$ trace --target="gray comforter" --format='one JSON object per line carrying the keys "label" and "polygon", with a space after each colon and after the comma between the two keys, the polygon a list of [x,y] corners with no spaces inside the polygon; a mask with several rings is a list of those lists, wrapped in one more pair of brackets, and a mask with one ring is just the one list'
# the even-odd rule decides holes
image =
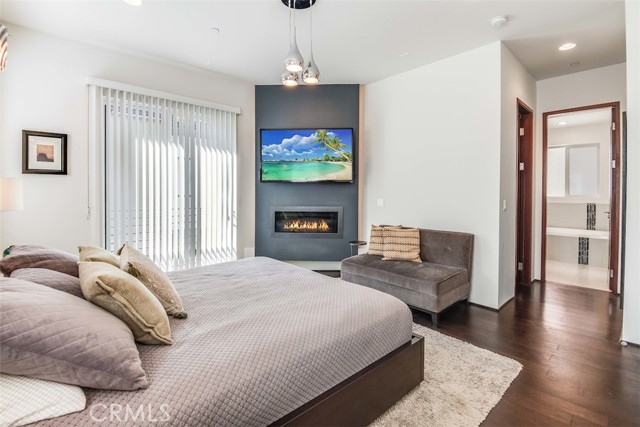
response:
{"label": "gray comforter", "polygon": [[87,410],[39,423],[48,426],[122,425],[257,426],[272,423],[410,340],[412,321],[408,306],[393,297],[371,289],[348,283],[267,258],[253,258],[170,274],[189,314],[188,319],[171,319],[173,346],[139,346],[142,363],[150,383],[149,389],[133,391],[86,390]]}

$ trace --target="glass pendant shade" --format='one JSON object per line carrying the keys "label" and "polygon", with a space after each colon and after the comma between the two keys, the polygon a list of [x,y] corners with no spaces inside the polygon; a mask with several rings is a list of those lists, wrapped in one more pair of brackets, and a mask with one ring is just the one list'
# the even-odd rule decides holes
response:
{"label": "glass pendant shade", "polygon": [[319,81],[320,73],[316,65],[315,66],[315,61],[312,55],[310,60],[303,72],[303,81],[308,84],[317,84]]}
{"label": "glass pendant shade", "polygon": [[298,73],[294,73],[287,70],[286,70],[282,73],[281,77],[281,81],[283,85],[288,86],[297,86],[299,81]]}
{"label": "glass pendant shade", "polygon": [[319,82],[320,73],[315,61],[313,53],[313,10],[311,7],[314,4],[310,4],[310,27],[309,25],[310,33],[310,58],[308,63],[302,74],[302,78],[304,83],[312,85],[318,84]]}
{"label": "glass pendant shade", "polygon": [[294,37],[292,41],[290,50],[285,59],[285,68],[289,71],[296,73],[302,71],[305,62],[298,48],[296,39],[295,30],[294,33]]}
{"label": "glass pendant shade", "polygon": [[8,53],[8,31],[6,26],[0,23],[0,72],[6,68],[6,64]]}

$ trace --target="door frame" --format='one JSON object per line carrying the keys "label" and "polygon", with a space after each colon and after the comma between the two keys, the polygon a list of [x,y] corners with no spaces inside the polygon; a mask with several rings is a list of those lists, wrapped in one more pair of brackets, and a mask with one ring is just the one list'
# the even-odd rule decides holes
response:
{"label": "door frame", "polygon": [[541,238],[541,282],[546,282],[546,255],[547,203],[547,160],[548,138],[548,116],[566,113],[596,109],[607,108],[612,108],[611,147],[611,161],[616,163],[614,168],[612,164],[608,165],[611,171],[610,204],[609,254],[609,289],[614,295],[618,295],[619,258],[620,242],[619,238],[620,216],[619,208],[620,196],[620,101],[545,112],[544,111],[542,124],[543,130],[542,167],[542,215]]}
{"label": "door frame", "polygon": [[[530,284],[532,280],[532,270],[533,193],[534,169],[535,165],[534,158],[534,111],[520,99],[516,98],[516,106],[518,117],[516,129],[517,148],[516,153],[517,182],[516,235],[516,283]],[[524,128],[524,135],[520,134],[520,127]],[[522,162],[525,169],[519,169]],[[522,269],[517,268],[522,261]]]}

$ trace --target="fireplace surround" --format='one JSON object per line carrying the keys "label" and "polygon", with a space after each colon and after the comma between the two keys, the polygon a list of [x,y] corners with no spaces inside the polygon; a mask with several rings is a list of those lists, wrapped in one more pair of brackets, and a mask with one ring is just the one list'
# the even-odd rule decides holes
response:
{"label": "fireplace surround", "polygon": [[[360,101],[359,85],[337,85],[326,84],[314,87],[299,87],[294,91],[279,85],[255,86],[255,251],[249,251],[257,256],[264,256],[287,261],[317,262],[318,266],[326,262],[328,267],[319,269],[333,269],[336,263],[352,255],[349,241],[358,240],[358,200],[359,177],[358,172],[359,121]],[[354,183],[340,183],[314,182],[296,183],[260,182],[261,129],[324,128],[353,128]],[[275,233],[275,222],[271,208],[276,206],[299,207],[321,206],[326,207],[343,207],[339,233],[329,236],[313,233]],[[245,201],[240,199],[238,211],[242,211]]]}

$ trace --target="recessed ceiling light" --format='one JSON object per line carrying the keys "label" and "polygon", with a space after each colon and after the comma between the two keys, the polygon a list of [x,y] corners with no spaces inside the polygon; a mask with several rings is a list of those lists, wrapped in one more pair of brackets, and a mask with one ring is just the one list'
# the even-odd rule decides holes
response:
{"label": "recessed ceiling light", "polygon": [[409,56],[410,53],[408,52],[404,52],[399,55],[400,57],[404,57]]}
{"label": "recessed ceiling light", "polygon": [[562,121],[558,122],[559,123],[557,124],[562,126],[568,124],[568,122],[566,121]]}
{"label": "recessed ceiling light", "polygon": [[507,16],[499,15],[501,16],[496,16],[491,19],[490,23],[494,28],[498,28],[502,27],[506,25],[508,21],[508,17]]}
{"label": "recessed ceiling light", "polygon": [[564,51],[572,49],[576,47],[576,44],[574,43],[564,43],[566,44],[562,44],[558,49],[561,51]]}
{"label": "recessed ceiling light", "polygon": [[142,0],[122,0],[126,3],[133,6],[138,6],[142,5]]}

